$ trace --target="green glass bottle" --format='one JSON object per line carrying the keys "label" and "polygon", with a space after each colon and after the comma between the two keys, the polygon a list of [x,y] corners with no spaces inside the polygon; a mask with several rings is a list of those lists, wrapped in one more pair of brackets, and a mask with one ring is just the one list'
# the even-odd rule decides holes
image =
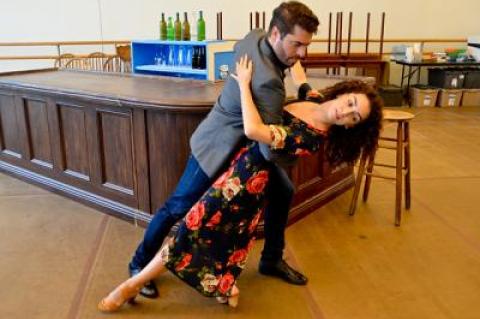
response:
{"label": "green glass bottle", "polygon": [[198,41],[202,41],[205,40],[205,21],[203,18],[203,13],[201,10],[199,13],[199,18],[197,22],[197,39]]}
{"label": "green glass bottle", "polygon": [[180,20],[178,11],[176,14],[176,19],[174,23],[174,39],[178,41],[180,41],[182,36],[181,32],[182,33],[181,29],[182,29]]}
{"label": "green glass bottle", "polygon": [[174,29],[172,17],[170,17],[168,18],[167,31],[167,40],[174,40]]}
{"label": "green glass bottle", "polygon": [[182,29],[182,40],[187,41],[188,41],[191,39],[190,30],[190,25],[188,21],[187,12],[184,12],[184,19]]}
{"label": "green glass bottle", "polygon": [[161,15],[160,28],[160,40],[167,40],[167,25],[165,20],[165,16],[163,12]]}

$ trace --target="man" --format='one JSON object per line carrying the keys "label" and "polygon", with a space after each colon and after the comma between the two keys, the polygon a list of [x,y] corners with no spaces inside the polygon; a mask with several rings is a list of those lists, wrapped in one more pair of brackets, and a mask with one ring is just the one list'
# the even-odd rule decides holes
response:
{"label": "man", "polygon": [[[213,182],[217,173],[221,171],[244,138],[239,86],[234,79],[230,78],[226,81],[223,91],[211,111],[198,127],[191,137],[190,144],[192,151],[185,170],[173,194],[157,212],[146,230],[143,242],[139,246],[129,265],[130,275],[136,274],[154,257],[171,227],[182,218]],[[255,68],[251,86],[255,101],[265,123],[278,124],[282,122],[282,111],[286,96],[283,78],[285,70],[295,65],[298,60],[303,58],[319,23],[317,18],[310,9],[303,4],[295,1],[290,1],[279,5],[274,11],[267,35],[263,30],[254,30],[235,45],[235,60],[246,54],[252,60]],[[282,258],[284,246],[284,233],[294,188],[285,171],[281,168],[293,162],[287,158],[276,158],[270,153],[268,145],[261,145],[262,154],[271,161],[271,182],[266,196],[273,199],[266,208],[264,217],[265,243],[259,267],[259,273],[279,277],[292,284],[303,285],[307,283],[307,278],[289,266]],[[159,295],[154,282],[150,282],[142,289],[141,294],[147,297],[154,298]],[[295,82],[306,82],[297,65],[292,74]],[[309,88],[308,84],[303,83],[300,88],[300,94],[304,95]]]}

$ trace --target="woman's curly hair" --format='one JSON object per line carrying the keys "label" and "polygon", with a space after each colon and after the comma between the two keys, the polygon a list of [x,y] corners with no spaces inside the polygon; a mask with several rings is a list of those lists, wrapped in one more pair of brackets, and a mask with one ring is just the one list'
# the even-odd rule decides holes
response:
{"label": "woman's curly hair", "polygon": [[352,164],[359,158],[361,153],[364,152],[369,155],[373,155],[378,145],[378,140],[382,126],[382,117],[383,101],[375,89],[367,83],[356,80],[350,80],[338,83],[321,91],[323,95],[320,101],[316,98],[307,98],[307,100],[317,102],[323,102],[332,100],[343,94],[354,93],[358,93],[365,94],[370,103],[370,112],[367,118],[366,118],[359,123],[352,127],[347,128],[339,125],[332,125],[328,132],[325,151],[328,162],[333,165],[337,165],[344,162]]}

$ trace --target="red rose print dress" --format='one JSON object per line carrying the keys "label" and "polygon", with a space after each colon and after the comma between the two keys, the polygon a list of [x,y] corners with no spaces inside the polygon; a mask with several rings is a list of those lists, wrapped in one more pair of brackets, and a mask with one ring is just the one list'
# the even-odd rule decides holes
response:
{"label": "red rose print dress", "polygon": [[[167,240],[160,252],[167,268],[185,282],[206,296],[229,296],[232,287],[245,265],[248,254],[254,244],[256,227],[261,217],[265,204],[265,193],[269,177],[268,164],[260,152],[257,142],[250,142],[247,146],[241,149],[236,155],[227,171],[222,174],[191,209],[176,230]],[[323,132],[316,130],[287,112],[284,112],[284,126],[270,125],[273,141],[271,147],[276,152],[300,156],[308,155],[319,149],[325,136]]]}

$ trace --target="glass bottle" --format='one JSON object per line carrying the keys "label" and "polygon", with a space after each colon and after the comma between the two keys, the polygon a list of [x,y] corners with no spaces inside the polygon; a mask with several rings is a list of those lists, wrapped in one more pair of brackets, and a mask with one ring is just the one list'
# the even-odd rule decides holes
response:
{"label": "glass bottle", "polygon": [[199,49],[199,69],[206,69],[206,48],[205,46],[201,46]]}
{"label": "glass bottle", "polygon": [[174,40],[174,30],[173,21],[172,17],[168,17],[167,30],[167,40]]}
{"label": "glass bottle", "polygon": [[193,46],[186,46],[185,53],[185,66],[189,68],[193,68],[192,64],[193,58]]}
{"label": "glass bottle", "polygon": [[187,12],[184,12],[184,20],[182,30],[182,40],[187,41],[188,41],[191,39],[190,32],[190,25],[188,21]]}
{"label": "glass bottle", "polygon": [[160,28],[160,40],[167,40],[167,25],[165,20],[165,16],[163,12],[161,15]]}
{"label": "glass bottle", "polygon": [[176,14],[176,19],[174,23],[174,39],[178,41],[182,40],[181,39],[181,29],[182,29],[180,20],[178,11]]}
{"label": "glass bottle", "polygon": [[201,10],[199,13],[199,18],[197,22],[197,39],[198,41],[202,41],[205,40],[205,21],[203,18],[203,13]]}
{"label": "glass bottle", "polygon": [[198,69],[199,67],[199,47],[195,46],[193,46],[192,63],[191,61],[192,69]]}
{"label": "glass bottle", "polygon": [[168,53],[167,62],[167,66],[171,66],[169,67],[175,66],[176,63],[175,58],[175,45],[168,45]]}

